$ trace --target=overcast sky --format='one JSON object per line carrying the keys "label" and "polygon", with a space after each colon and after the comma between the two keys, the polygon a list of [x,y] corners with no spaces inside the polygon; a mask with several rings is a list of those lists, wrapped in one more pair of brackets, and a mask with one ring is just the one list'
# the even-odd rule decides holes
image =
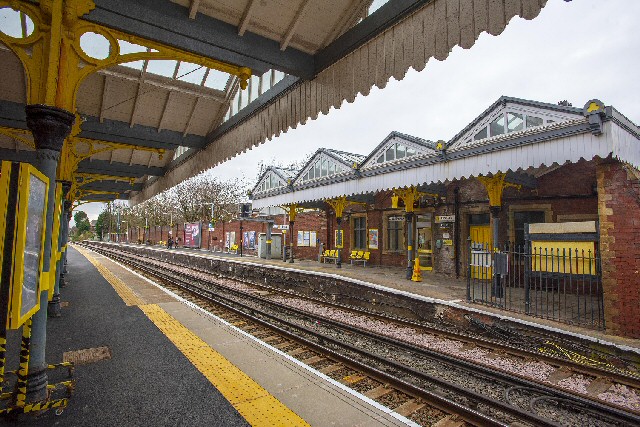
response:
{"label": "overcast sky", "polygon": [[[360,95],[350,105],[345,101],[339,110],[332,109],[328,114],[284,134],[211,170],[213,174],[223,180],[239,177],[255,180],[260,160],[285,164],[300,160],[321,147],[337,149],[367,155],[393,130],[427,139],[447,141],[502,95],[552,103],[567,100],[580,109],[589,99],[598,98],[607,105],[612,105],[636,124],[640,124],[640,26],[636,23],[640,13],[640,1],[636,0],[550,0],[535,20],[527,21],[516,16],[499,37],[483,33],[471,49],[454,48],[449,57],[442,62],[432,59],[421,73],[410,70],[401,82],[393,80],[382,91],[374,87],[366,98]],[[94,220],[102,209],[102,204],[93,203],[80,207]]]}

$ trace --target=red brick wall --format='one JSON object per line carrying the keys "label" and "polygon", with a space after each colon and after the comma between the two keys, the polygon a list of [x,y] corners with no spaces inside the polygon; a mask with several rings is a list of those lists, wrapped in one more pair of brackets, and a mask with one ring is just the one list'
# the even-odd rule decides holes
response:
{"label": "red brick wall", "polygon": [[598,198],[601,237],[602,275],[604,290],[606,327],[613,334],[636,338],[640,338],[640,171],[616,161],[601,163],[597,168]]}

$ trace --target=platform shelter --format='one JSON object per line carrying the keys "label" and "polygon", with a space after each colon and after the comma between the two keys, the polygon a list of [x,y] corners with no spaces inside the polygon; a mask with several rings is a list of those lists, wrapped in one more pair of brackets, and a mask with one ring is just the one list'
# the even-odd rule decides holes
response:
{"label": "platform shelter", "polygon": [[564,103],[551,104],[502,96],[448,141],[431,141],[393,131],[371,152],[358,154],[319,149],[293,178],[285,179],[275,167],[266,170],[251,194],[254,210],[282,206],[295,213],[310,207],[327,211],[325,248],[338,250],[337,266],[354,258],[354,252],[367,252],[369,265],[406,266],[408,280],[414,279],[418,265],[421,271],[468,278],[468,300],[506,309],[607,330],[617,335],[640,337],[638,280],[640,225],[640,128],[614,108],[594,99],[577,108]]}

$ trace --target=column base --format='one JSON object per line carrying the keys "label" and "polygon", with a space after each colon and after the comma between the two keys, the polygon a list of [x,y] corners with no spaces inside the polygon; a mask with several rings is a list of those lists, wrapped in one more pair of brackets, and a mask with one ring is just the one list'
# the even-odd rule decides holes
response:
{"label": "column base", "polygon": [[27,376],[27,386],[26,401],[31,403],[45,401],[48,397],[48,391],[47,387],[48,383],[48,378],[46,369],[40,371],[32,373],[30,372]]}
{"label": "column base", "polygon": [[407,280],[411,280],[413,275],[413,267],[409,266],[407,268],[406,278]]}
{"label": "column base", "polygon": [[54,294],[51,301],[49,303],[48,301],[47,312],[48,317],[61,317],[60,294]]}

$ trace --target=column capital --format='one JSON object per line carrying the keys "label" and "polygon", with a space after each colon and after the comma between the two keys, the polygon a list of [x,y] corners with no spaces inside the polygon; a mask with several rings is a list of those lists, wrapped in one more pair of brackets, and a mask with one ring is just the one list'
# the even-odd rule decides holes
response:
{"label": "column capital", "polygon": [[46,105],[37,104],[26,106],[27,127],[33,134],[36,147],[39,150],[49,150],[59,152],[61,151],[65,139],[70,133],[75,120],[74,114],[62,109]]}

